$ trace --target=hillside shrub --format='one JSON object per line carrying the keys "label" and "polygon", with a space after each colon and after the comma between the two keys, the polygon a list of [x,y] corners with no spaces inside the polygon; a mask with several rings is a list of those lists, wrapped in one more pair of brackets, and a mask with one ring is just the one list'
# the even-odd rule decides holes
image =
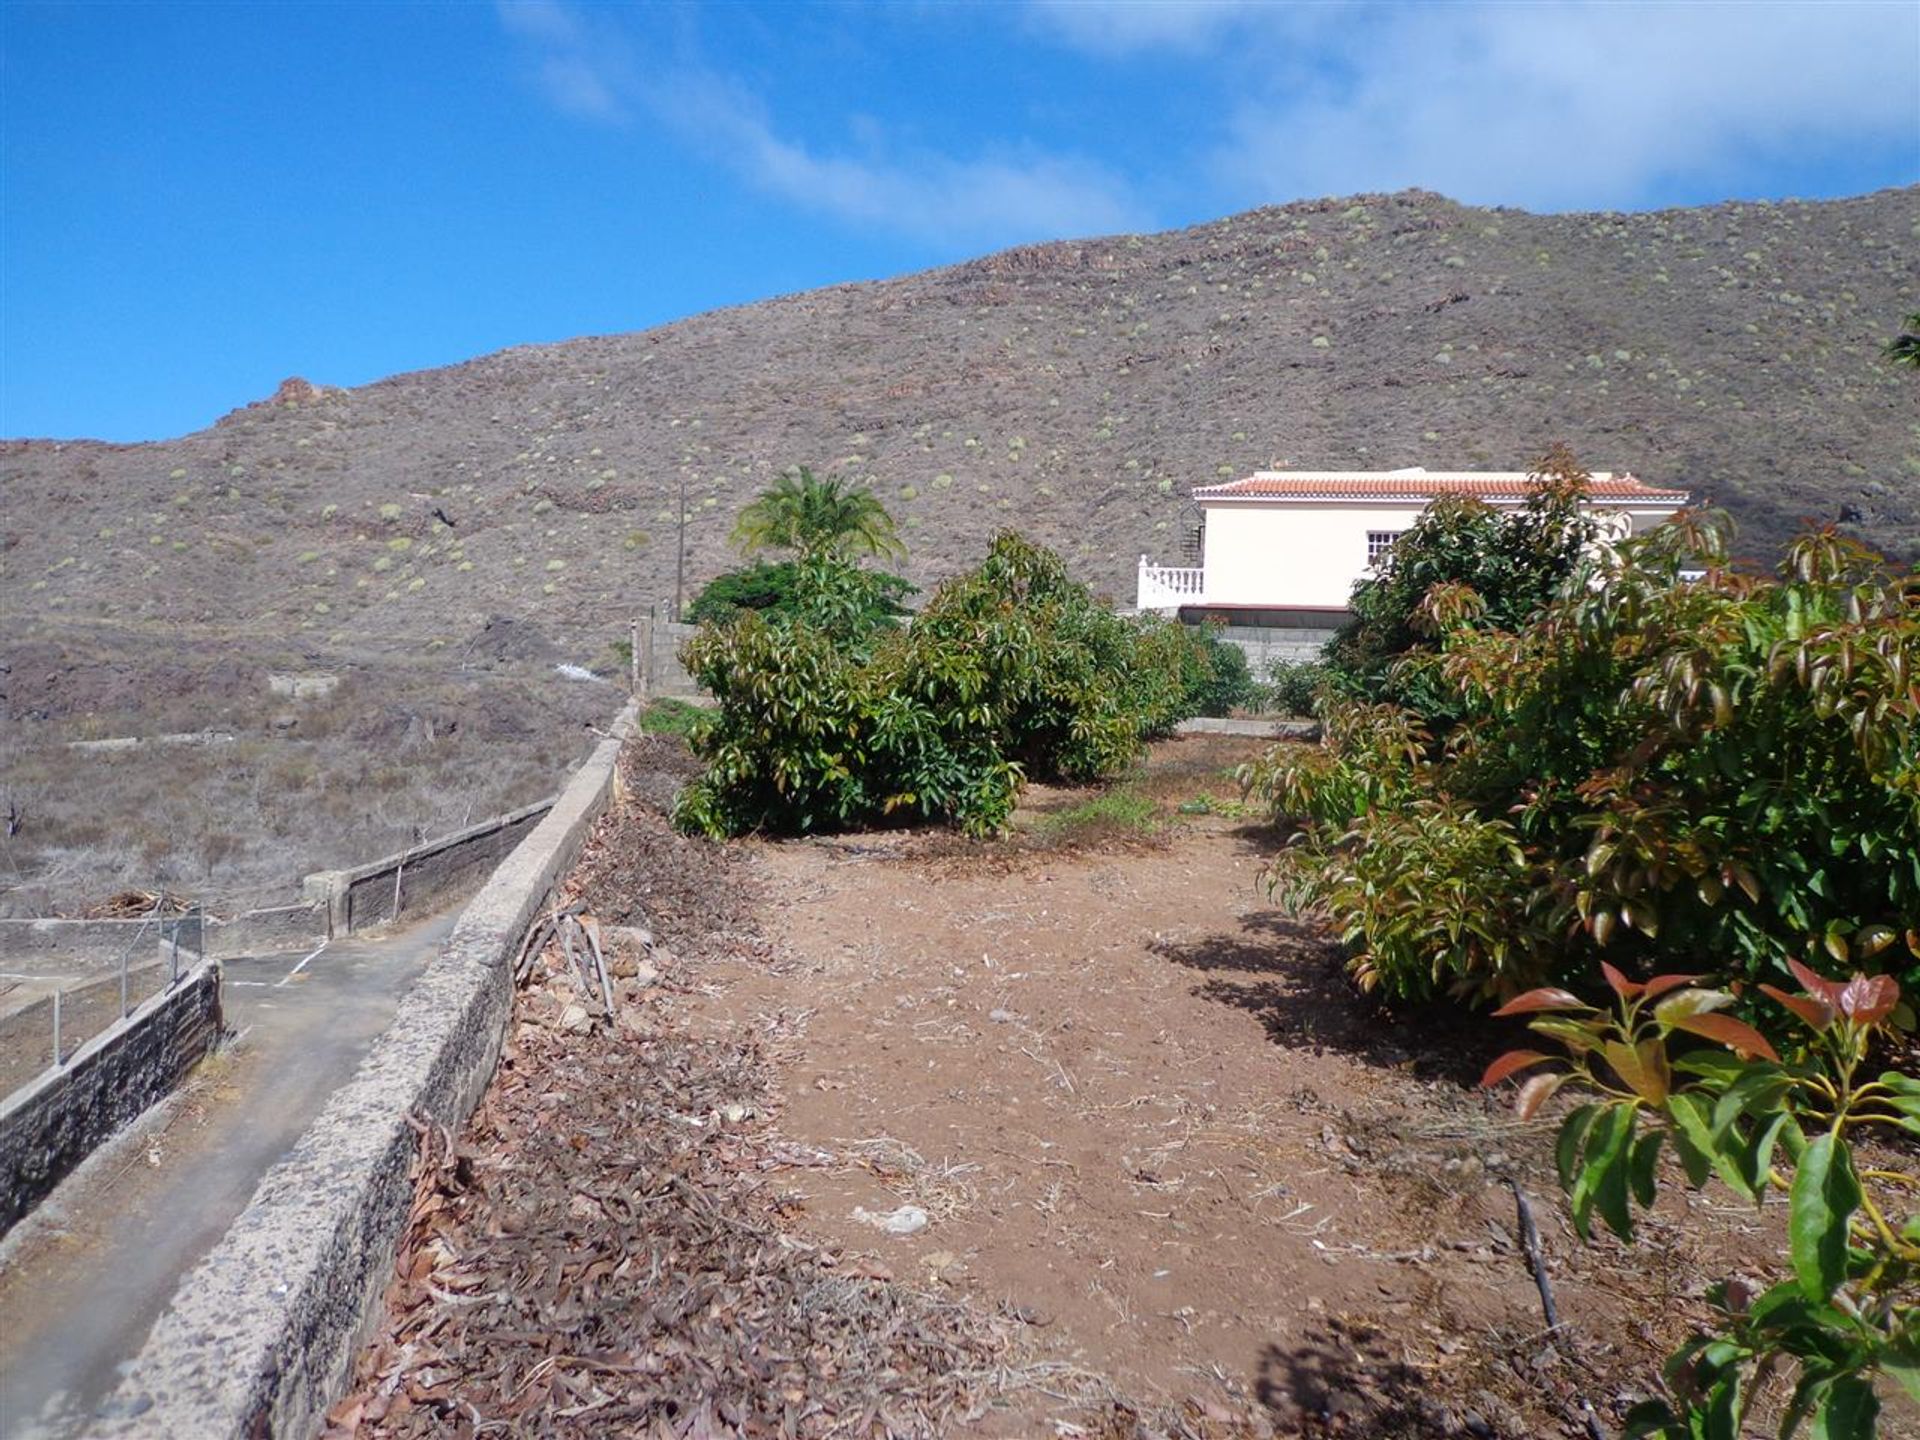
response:
{"label": "hillside shrub", "polygon": [[1328,905],[1348,936],[1360,982],[1399,995],[1507,996],[1547,982],[1590,985],[1603,955],[1631,974],[1706,962],[1736,980],[1784,981],[1790,963],[1863,966],[1920,985],[1920,572],[1898,575],[1866,549],[1827,530],[1802,537],[1774,579],[1729,570],[1724,519],[1691,515],[1604,553],[1589,576],[1575,574],[1532,623],[1504,629],[1466,586],[1436,586],[1421,608],[1434,643],[1401,658],[1388,674],[1398,695],[1430,697],[1452,729],[1441,744],[1426,713],[1404,705],[1331,702],[1323,748],[1278,747],[1244,775],[1253,792],[1301,828],[1271,872],[1276,891],[1289,906]]}
{"label": "hillside shrub", "polygon": [[1664,974],[1636,983],[1610,965],[1602,967],[1612,995],[1605,1011],[1550,987],[1521,994],[1498,1013],[1531,1016],[1529,1027],[1567,1053],[1515,1050],[1492,1062],[1482,1087],[1524,1074],[1515,1109],[1526,1120],[1564,1086],[1582,1098],[1560,1124],[1555,1158],[1576,1230],[1588,1239],[1596,1216],[1624,1242],[1635,1238],[1634,1211],[1656,1202],[1662,1146],[1670,1147],[1687,1186],[1699,1191],[1713,1178],[1758,1210],[1774,1190],[1786,1198],[1786,1246],[1771,1283],[1737,1275],[1708,1290],[1713,1319],[1673,1353],[1664,1368],[1667,1394],[1635,1406],[1626,1417],[1625,1436],[1685,1440],[1739,1440],[1756,1405],[1776,1377],[1791,1386],[1777,1433],[1789,1440],[1805,1426],[1824,1440],[1870,1440],[1877,1432],[1883,1379],[1920,1401],[1920,1208],[1911,1171],[1876,1167],[1855,1144],[1863,1133],[1896,1140],[1920,1134],[1920,1078],[1890,1070],[1873,1079],[1867,1063],[1901,1006],[1900,986],[1886,974],[1831,981],[1792,961],[1794,992],[1762,984],[1782,1032],[1781,1048],[1728,1013],[1737,997],[1690,974]]}
{"label": "hillside shrub", "polygon": [[863,627],[862,572],[828,556],[813,556],[801,566],[796,614],[747,613],[726,624],[703,626],[683,651],[688,670],[720,703],[711,723],[692,740],[708,771],[681,793],[675,821],[689,831],[716,836],[829,829],[908,818],[948,821],[975,835],[1004,828],[1027,777],[1091,782],[1117,774],[1153,739],[1195,710],[1194,646],[1178,626],[1119,618],[1101,608],[1054,554],[1008,532],[997,537],[980,567],[943,585],[906,630]]}

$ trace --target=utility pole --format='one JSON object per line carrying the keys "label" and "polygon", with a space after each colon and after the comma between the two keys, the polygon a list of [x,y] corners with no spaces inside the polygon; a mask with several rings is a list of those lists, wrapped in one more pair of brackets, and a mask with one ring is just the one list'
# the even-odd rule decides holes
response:
{"label": "utility pole", "polygon": [[683,598],[686,550],[686,528],[687,518],[686,475],[683,467],[680,474],[678,524],[678,541],[674,613],[672,619],[677,623],[684,618],[684,603]]}

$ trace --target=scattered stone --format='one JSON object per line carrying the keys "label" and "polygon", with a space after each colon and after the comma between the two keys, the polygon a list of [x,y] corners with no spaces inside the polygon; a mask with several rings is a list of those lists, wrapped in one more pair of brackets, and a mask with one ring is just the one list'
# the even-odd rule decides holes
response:
{"label": "scattered stone", "polygon": [[1016,1017],[1012,1012],[997,1007],[989,1013],[989,1020],[994,1023],[1011,1023]]}
{"label": "scattered stone", "polygon": [[586,1008],[576,1002],[566,1005],[561,1011],[558,1024],[560,1029],[571,1034],[582,1034],[591,1031],[593,1024],[592,1015]]}
{"label": "scattered stone", "polygon": [[927,1212],[918,1206],[904,1205],[891,1212],[883,1213],[871,1212],[856,1206],[851,1215],[857,1221],[872,1225],[891,1235],[902,1236],[914,1234],[926,1228],[930,1222]]}

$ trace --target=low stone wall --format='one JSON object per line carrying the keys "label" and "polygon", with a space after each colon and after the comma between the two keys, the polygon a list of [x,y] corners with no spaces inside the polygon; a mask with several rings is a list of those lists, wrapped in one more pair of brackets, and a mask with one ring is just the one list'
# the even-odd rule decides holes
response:
{"label": "low stone wall", "polygon": [[1255,626],[1216,626],[1209,629],[1217,637],[1240,648],[1245,653],[1256,680],[1264,680],[1271,665],[1277,661],[1296,663],[1316,662],[1323,658],[1324,647],[1335,632],[1329,629],[1290,628]]}
{"label": "low stone wall", "polygon": [[197,911],[184,914],[124,920],[50,919],[0,920],[0,971],[15,969],[37,975],[74,974],[117,971],[123,958],[135,966],[151,963],[156,954],[169,959],[176,947],[182,956],[199,957],[203,946],[203,922]]}
{"label": "low stone wall", "polygon": [[219,963],[206,961],[79,1048],[67,1064],[47,1071],[0,1102],[0,1234],[6,1231],[37,1204],[99,1144],[168,1093],[217,1040],[221,1023]]}
{"label": "low stone wall", "polygon": [[[614,792],[620,742],[603,741],[544,816],[462,912],[437,956],[406,995],[391,1027],[289,1155],[264,1177],[243,1215],[178,1290],[90,1434],[116,1437],[193,1436],[200,1440],[308,1436],[343,1387],[384,1289],[413,1193],[409,1172],[418,1137],[409,1117],[459,1130],[490,1082],[512,1010],[512,963],[522,936]],[[629,733],[632,706],[614,726],[615,736]]]}
{"label": "low stone wall", "polygon": [[[117,966],[120,956],[139,939],[143,926],[155,946],[162,943],[161,933],[153,920],[0,919],[0,969],[11,963],[30,963],[38,970],[57,968],[80,970]],[[151,957],[135,956],[137,962]]]}
{"label": "low stone wall", "polygon": [[211,958],[223,959],[304,949],[327,939],[328,909],[324,902],[308,902],[251,911],[223,920],[206,920],[202,933],[202,953]]}
{"label": "low stone wall", "polygon": [[1200,717],[1177,723],[1174,733],[1182,735],[1217,734],[1262,738],[1291,739],[1312,741],[1320,739],[1321,729],[1318,721],[1269,717],[1247,718],[1234,717],[1230,718]]}
{"label": "low stone wall", "polygon": [[325,905],[328,920],[324,934],[340,936],[435,908],[436,901],[471,889],[530,833],[557,802],[551,799],[477,823],[451,834],[353,868],[311,875],[304,881],[308,900]]}

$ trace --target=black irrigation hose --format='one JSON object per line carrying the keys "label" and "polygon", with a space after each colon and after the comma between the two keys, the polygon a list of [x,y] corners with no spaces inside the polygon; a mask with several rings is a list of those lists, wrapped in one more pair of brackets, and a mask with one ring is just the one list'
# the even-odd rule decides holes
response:
{"label": "black irrigation hose", "polygon": [[[1554,1295],[1546,1268],[1536,1224],[1529,1202],[1515,1179],[1508,1182],[1515,1198],[1518,1223],[1524,1251],[1540,1297],[1544,1317],[1551,1333],[1557,1333],[1561,1327]],[[1590,1440],[1609,1440],[1590,1401],[1582,1394],[1576,1393]]]}

